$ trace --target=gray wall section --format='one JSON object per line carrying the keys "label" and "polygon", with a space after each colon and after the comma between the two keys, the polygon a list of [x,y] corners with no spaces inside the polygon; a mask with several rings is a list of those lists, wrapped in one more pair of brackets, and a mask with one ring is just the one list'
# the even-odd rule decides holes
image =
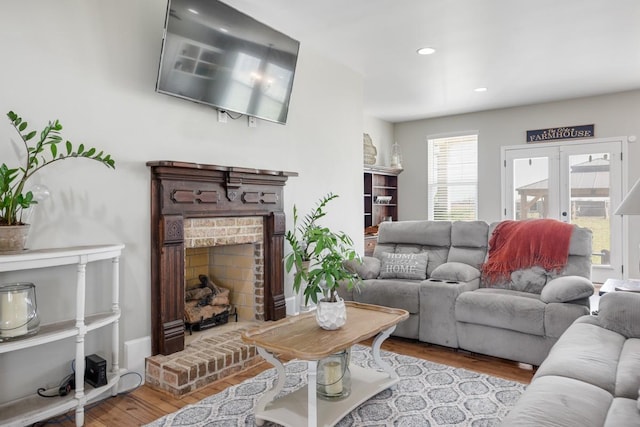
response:
{"label": "gray wall section", "polygon": [[[478,154],[479,160],[478,219],[490,222],[499,220],[501,199],[500,150],[502,146],[525,144],[526,130],[586,124],[595,124],[595,137],[640,136],[640,90],[549,103],[407,122],[395,124],[395,138],[402,147],[405,171],[399,176],[399,187],[401,191],[399,214],[401,220],[426,219],[428,214],[427,199],[426,174],[427,136],[478,130],[479,138]],[[625,249],[629,251],[629,273],[631,277],[640,277],[638,268],[640,233],[629,233],[628,245]],[[630,143],[627,157],[630,167],[628,179],[629,189],[640,176],[640,169],[634,166],[640,158],[640,142]],[[640,227],[640,217],[629,217],[630,231]]]}

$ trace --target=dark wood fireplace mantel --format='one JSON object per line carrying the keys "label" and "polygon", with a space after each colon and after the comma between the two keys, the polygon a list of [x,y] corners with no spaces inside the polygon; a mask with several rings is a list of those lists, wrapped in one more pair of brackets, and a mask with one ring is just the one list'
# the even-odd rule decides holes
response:
{"label": "dark wood fireplace mantel", "polygon": [[264,288],[265,320],[277,320],[285,317],[283,253],[284,249],[285,217],[283,209],[283,187],[289,177],[299,175],[294,172],[277,171],[170,161],[151,161],[147,163],[151,172],[151,305],[152,327],[152,354],[171,354],[184,349],[184,219],[189,218],[251,216],[262,216],[264,223]]}

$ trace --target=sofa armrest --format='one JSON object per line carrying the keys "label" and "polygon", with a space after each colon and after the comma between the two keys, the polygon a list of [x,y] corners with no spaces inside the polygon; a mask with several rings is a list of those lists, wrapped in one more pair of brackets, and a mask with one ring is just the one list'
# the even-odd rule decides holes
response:
{"label": "sofa armrest", "polygon": [[600,298],[598,316],[597,316],[601,326],[618,333],[628,338],[640,338],[640,293],[620,291],[606,293]]}
{"label": "sofa armrest", "polygon": [[481,277],[480,270],[468,264],[457,262],[447,262],[440,265],[433,270],[430,276],[431,279],[458,282],[470,282]]}
{"label": "sofa armrest", "polygon": [[543,288],[540,295],[541,300],[546,303],[561,303],[573,301],[590,297],[594,292],[594,286],[590,280],[580,276],[563,276],[550,280]]}
{"label": "sofa armrest", "polygon": [[466,282],[436,279],[431,278],[420,283],[419,295],[420,299],[420,314],[419,341],[455,348],[459,347],[456,328],[455,307],[456,300],[461,293],[478,289],[480,280],[479,278]]}
{"label": "sofa armrest", "polygon": [[357,274],[360,278],[364,280],[369,279],[374,279],[378,277],[380,272],[381,264],[380,260],[377,258],[368,256],[364,256],[361,261],[355,259],[351,260],[345,261],[344,266],[352,273]]}

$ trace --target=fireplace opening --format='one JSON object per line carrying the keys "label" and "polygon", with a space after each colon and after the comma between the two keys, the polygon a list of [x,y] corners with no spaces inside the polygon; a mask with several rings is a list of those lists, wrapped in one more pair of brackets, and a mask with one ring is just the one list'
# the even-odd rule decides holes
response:
{"label": "fireplace opening", "polygon": [[259,298],[262,288],[261,275],[263,259],[261,241],[250,244],[237,244],[208,247],[190,248],[185,249],[185,327],[191,333],[223,324],[230,320],[250,321],[260,319],[261,316],[256,309],[264,299]]}

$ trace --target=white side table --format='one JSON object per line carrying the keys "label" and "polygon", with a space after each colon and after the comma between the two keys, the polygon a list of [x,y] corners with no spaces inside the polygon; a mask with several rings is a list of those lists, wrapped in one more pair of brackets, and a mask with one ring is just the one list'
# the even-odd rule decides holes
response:
{"label": "white side table", "polygon": [[599,292],[600,297],[608,292],[619,291],[640,292],[640,280],[624,279],[626,280],[614,279],[607,279],[600,289]]}

